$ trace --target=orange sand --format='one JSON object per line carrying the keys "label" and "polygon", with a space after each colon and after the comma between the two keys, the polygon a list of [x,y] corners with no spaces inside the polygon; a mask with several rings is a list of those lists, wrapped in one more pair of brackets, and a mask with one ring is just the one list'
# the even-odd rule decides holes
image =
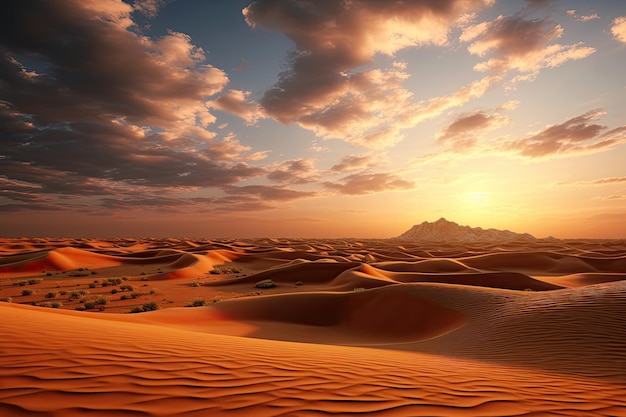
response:
{"label": "orange sand", "polygon": [[[441,416],[626,416],[626,243],[622,241],[540,241],[523,245],[431,246],[391,240],[178,240],[6,239],[0,242],[0,298],[10,302],[0,302],[0,416],[306,416],[329,415]],[[93,299],[105,299],[107,303],[87,311],[74,311]],[[135,314],[124,314],[152,301],[161,309]],[[278,286],[259,290],[254,283],[271,278]],[[70,292],[89,292],[70,300]]]}

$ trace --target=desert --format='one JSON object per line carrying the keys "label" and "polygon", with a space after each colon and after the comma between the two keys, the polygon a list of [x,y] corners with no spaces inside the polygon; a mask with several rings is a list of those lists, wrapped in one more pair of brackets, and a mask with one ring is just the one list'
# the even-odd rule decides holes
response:
{"label": "desert", "polygon": [[[626,241],[615,240],[563,240],[513,236],[501,241],[473,230],[470,238],[451,221],[423,224],[444,234],[448,240],[406,238],[376,239],[81,239],[26,238],[2,239],[0,252],[0,314],[2,318],[0,410],[1,416],[195,416],[216,415],[253,416],[375,415],[394,416],[625,416],[626,374]],[[451,230],[462,233],[451,239]]]}
{"label": "desert", "polygon": [[626,417],[626,86],[626,1],[539,0],[0,0],[0,417],[277,417],[281,416],[488,417],[598,416]]}

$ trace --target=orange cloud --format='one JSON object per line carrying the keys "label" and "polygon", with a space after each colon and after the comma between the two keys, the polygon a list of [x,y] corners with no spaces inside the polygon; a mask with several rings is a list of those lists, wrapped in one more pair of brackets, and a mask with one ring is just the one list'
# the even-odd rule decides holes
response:
{"label": "orange cloud", "polygon": [[616,40],[623,43],[626,43],[626,16],[621,16],[614,19],[612,23],[613,23],[611,27],[611,32]]}
{"label": "orange cloud", "polygon": [[448,31],[455,21],[470,11],[492,4],[493,0],[443,0],[435,3],[423,2],[384,2],[372,0],[358,0],[346,2],[323,2],[311,0],[257,0],[243,10],[248,25],[262,27],[269,30],[278,29],[295,42],[297,48],[289,57],[287,69],[281,73],[274,87],[265,92],[260,103],[267,115],[283,123],[297,123],[324,138],[339,138],[358,145],[373,147],[389,146],[402,138],[398,124],[406,126],[411,108],[415,107],[410,92],[401,87],[408,75],[401,64],[387,69],[357,69],[372,62],[376,54],[393,55],[403,48],[427,45],[445,45],[448,41]]}
{"label": "orange cloud", "polygon": [[502,142],[502,150],[527,158],[541,158],[558,157],[601,152],[611,149],[618,145],[626,142],[626,138],[623,127],[606,131],[606,127],[593,122],[606,113],[600,110],[592,110],[582,115],[574,117],[558,125],[549,126],[543,130],[525,138]]}
{"label": "orange cloud", "polygon": [[253,123],[263,116],[263,112],[259,105],[255,102],[248,99],[250,92],[238,90],[230,90],[216,99],[207,103],[208,106],[214,108],[228,112],[237,116],[249,123]]}
{"label": "orange cloud", "polygon": [[626,183],[626,177],[609,177],[605,178],[602,178],[594,180],[583,181],[565,182],[558,182],[554,185],[578,186],[592,186],[605,185]]}
{"label": "orange cloud", "polygon": [[580,15],[575,12],[577,11],[572,9],[566,11],[567,14],[572,17],[577,21],[580,22],[584,22],[596,19],[599,19],[600,17],[597,13],[593,12],[587,15]]}
{"label": "orange cloud", "polygon": [[369,194],[394,190],[402,190],[414,188],[415,184],[411,181],[403,179],[395,174],[389,173],[360,173],[347,176],[338,182],[327,182],[323,183],[324,187],[329,190],[348,195],[356,195]]}
{"label": "orange cloud", "polygon": [[478,111],[473,113],[460,116],[453,122],[437,134],[437,141],[448,145],[451,150],[460,151],[472,148],[476,145],[477,141],[476,134],[481,131],[495,129],[510,123],[510,119],[506,116],[495,113],[490,114],[483,111]]}
{"label": "orange cloud", "polygon": [[503,74],[513,70],[522,74],[512,81],[533,80],[541,69],[557,67],[565,62],[584,58],[595,52],[594,48],[584,46],[582,42],[570,45],[552,43],[563,35],[563,28],[558,24],[544,20],[529,20],[516,16],[500,16],[493,21],[480,23],[465,28],[460,38],[461,42],[471,42],[468,48],[469,52],[480,57],[492,56],[485,61],[479,63],[473,68],[477,71],[482,72],[489,71],[498,74]]}
{"label": "orange cloud", "polygon": [[357,169],[372,168],[381,164],[380,157],[376,155],[360,154],[355,155],[347,155],[341,158],[340,162],[332,166],[330,170],[332,172],[337,173],[355,170]]}

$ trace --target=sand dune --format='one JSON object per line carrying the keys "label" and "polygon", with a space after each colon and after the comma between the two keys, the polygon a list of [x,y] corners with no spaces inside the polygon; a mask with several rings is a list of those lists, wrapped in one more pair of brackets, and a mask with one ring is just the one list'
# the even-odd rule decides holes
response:
{"label": "sand dune", "polygon": [[[391,416],[626,416],[626,243],[614,241],[539,241],[527,243],[423,246],[412,242],[391,240],[298,240],[276,239],[241,240],[143,239],[5,239],[0,245],[0,357],[0,416],[192,416],[221,415],[248,416],[380,415]],[[255,286],[269,279],[275,286]],[[125,315],[132,310],[153,310],[159,310]]]}

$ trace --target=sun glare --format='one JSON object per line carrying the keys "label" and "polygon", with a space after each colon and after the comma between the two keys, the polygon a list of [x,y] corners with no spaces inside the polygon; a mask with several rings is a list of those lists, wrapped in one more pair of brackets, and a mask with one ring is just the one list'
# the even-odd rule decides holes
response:
{"label": "sun glare", "polygon": [[465,194],[464,199],[468,208],[481,208],[487,205],[489,201],[489,193],[484,191],[470,191]]}

